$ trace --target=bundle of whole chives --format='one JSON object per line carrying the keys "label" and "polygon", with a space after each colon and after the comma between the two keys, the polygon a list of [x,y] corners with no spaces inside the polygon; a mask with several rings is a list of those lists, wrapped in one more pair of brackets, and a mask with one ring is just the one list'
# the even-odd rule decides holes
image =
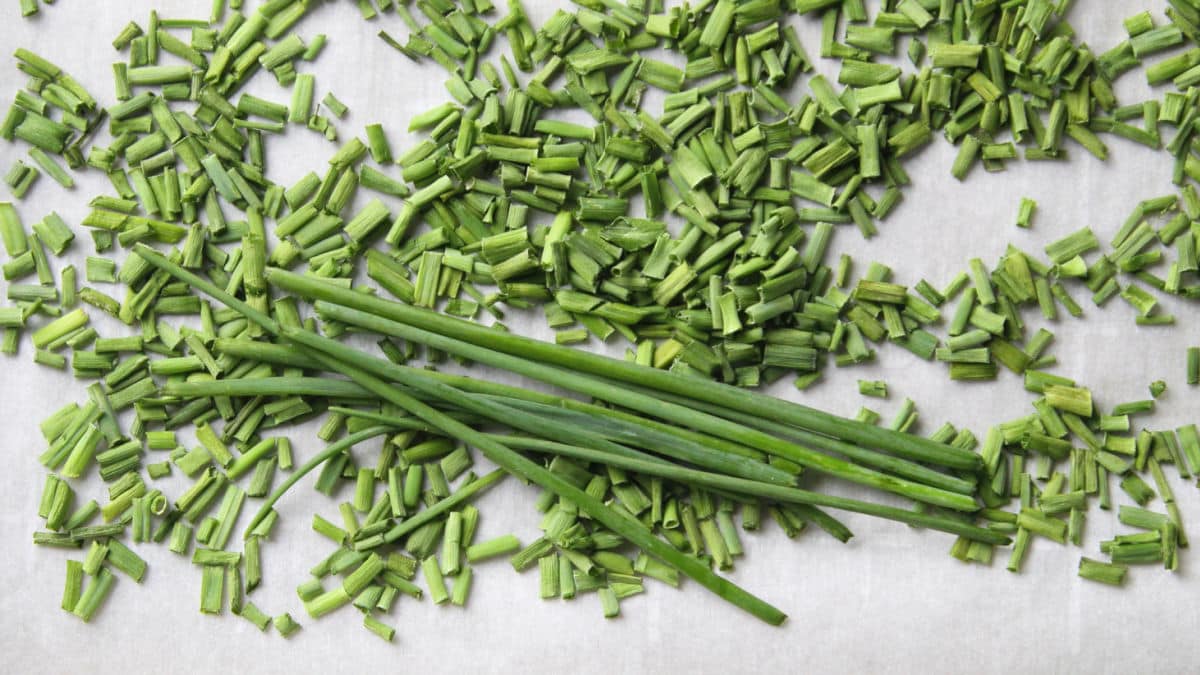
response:
{"label": "bundle of whole chives", "polygon": [[[626,395],[597,381],[565,371],[547,370],[526,359],[515,358],[495,360],[514,368],[523,368],[521,372],[567,388],[580,388],[590,395],[604,397],[607,390],[621,404],[652,416],[657,415],[676,423],[701,430],[713,429],[729,436],[729,440],[741,440],[751,446],[760,445],[762,449],[786,454],[788,458],[847,479],[869,484],[921,500],[963,510],[975,510],[974,499],[896,478],[888,478],[861,469],[828,456],[819,455],[799,446],[790,446],[756,430],[723,422],[672,404],[651,405]],[[155,265],[232,306],[245,305],[201,279],[192,275],[146,247],[138,247],[138,254]],[[360,312],[356,317],[347,313],[339,316],[341,320],[355,319],[364,327],[398,332],[402,325],[394,322],[370,321],[372,315]],[[434,345],[441,349],[455,350],[462,356],[481,362],[488,362],[487,349],[472,350],[441,341]],[[355,365],[375,373],[387,363],[375,359]],[[403,332],[405,338],[432,341],[432,333],[421,337],[421,332]],[[276,285],[285,276],[271,272],[269,277]],[[917,440],[902,434],[895,434],[890,437],[898,440]],[[637,365],[632,372],[643,370],[647,375],[657,372]],[[676,415],[664,416],[663,410],[672,410]],[[965,453],[967,457],[977,462],[975,454]],[[261,321],[270,322],[269,318],[259,315]],[[263,327],[273,326],[273,321]]]}

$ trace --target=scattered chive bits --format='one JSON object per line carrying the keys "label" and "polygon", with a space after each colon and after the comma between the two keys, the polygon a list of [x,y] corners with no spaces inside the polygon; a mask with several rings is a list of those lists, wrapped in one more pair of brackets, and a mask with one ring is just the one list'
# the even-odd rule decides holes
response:
{"label": "scattered chive bits", "polygon": [[[848,511],[952,534],[951,556],[982,565],[1011,543],[1006,568],[1017,572],[1032,545],[1078,545],[1088,508],[1112,509],[1112,480],[1138,506],[1118,505],[1118,521],[1140,531],[1101,543],[1111,562],[1082,558],[1079,577],[1120,586],[1133,563],[1175,568],[1187,537],[1163,465],[1188,478],[1200,472],[1200,438],[1194,425],[1153,431],[1134,422],[1154,401],[1106,405],[1085,386],[1054,373],[1053,332],[1026,328],[1026,311],[1050,321],[1122,298],[1143,326],[1171,326],[1157,294],[1196,298],[1200,171],[1192,155],[1194,60],[1188,52],[1144,66],[1149,83],[1176,85],[1159,100],[1119,106],[1112,82],[1195,35],[1200,16],[1178,4],[1162,27],[1144,12],[1124,22],[1129,39],[1098,55],[1076,41],[1061,4],[1032,0],[974,12],[969,4],[904,1],[872,18],[855,2],[705,2],[685,12],[658,2],[583,6],[534,26],[517,1],[498,19],[490,1],[421,3],[424,25],[402,4],[388,4],[410,29],[405,43],[380,30],[380,39],[413,61],[433,60],[448,72],[448,100],[406,121],[424,140],[393,150],[383,121],[345,140],[334,125],[349,109],[305,70],[326,42],[300,33],[310,3],[268,2],[247,15],[214,2],[210,19],[132,21],[113,39],[115,104],[105,108],[62,68],[23,48],[14,54],[28,82],[0,121],[0,137],[29,147],[4,175],[14,199],[29,196],[42,172],[67,189],[84,167],[106,174],[114,193],[97,196],[80,225],[93,233],[83,273],[58,263],[76,235],[53,211],[28,229],[12,203],[0,203],[8,305],[0,309],[4,353],[16,354],[28,334],[35,361],[89,382],[85,394],[42,421],[44,480],[34,544],[73,550],[60,606],[88,622],[105,602],[119,573],[141,583],[148,564],[126,543],[162,542],[199,568],[199,611],[238,614],[258,629],[293,635],[300,624],[254,605],[278,502],[308,473],[323,496],[352,495],[311,520],[328,545],[296,592],[311,619],[354,606],[367,630],[390,642],[397,630],[381,618],[399,601],[467,605],[477,565],[504,556],[518,572],[537,567],[539,597],[570,599],[593,592],[606,619],[656,581],[678,587],[683,575],[770,625],[786,615],[723,576],[744,553],[737,529],[758,530],[765,513],[792,537],[811,525],[844,543],[853,532],[827,511]],[[854,279],[849,256],[827,265],[840,225],[870,238],[903,198],[905,159],[939,135],[959,146],[950,173],[961,181],[1020,161],[1059,161],[1078,148],[1106,160],[1110,138],[1166,149],[1175,158],[1178,192],[1142,200],[1107,243],[1084,227],[1032,254],[1011,246],[993,264],[976,257],[944,288],[873,261]],[[947,366],[950,379],[982,382],[1012,371],[1036,397],[1032,414],[993,426],[981,437],[948,423],[922,437],[916,405],[906,398],[887,425],[871,410],[851,419],[748,391],[789,376],[804,391],[828,371],[884,358],[890,343]],[[510,473],[538,488],[539,538],[476,540],[479,496]],[[268,178],[265,137],[304,126],[337,144],[326,163],[286,187]],[[780,21],[787,12],[823,15],[819,56],[841,61],[836,81],[814,74],[799,97],[788,95],[813,64],[797,33]],[[558,388],[556,395],[408,366],[453,360],[518,374]],[[911,501],[904,509],[800,488],[814,472]],[[556,333],[552,344],[507,333],[504,312],[538,306]],[[321,415],[323,452],[294,458],[286,426]],[[241,91],[266,72],[292,93],[276,102]],[[566,345],[623,339],[628,358],[614,361]],[[108,494],[86,502],[74,486],[95,466]],[[894,52],[902,32],[917,74],[875,59]],[[373,333],[379,350],[360,350],[336,339],[350,333]],[[178,471],[191,486],[169,498],[156,482]],[[129,328],[104,336],[91,322],[101,311]],[[684,56],[682,69],[642,53],[660,46]],[[1200,382],[1200,349],[1188,350],[1188,384]],[[859,380],[860,394],[886,398],[886,382]],[[1029,228],[1037,204],[1023,198],[1016,224]],[[548,117],[555,107],[583,112],[583,124]],[[642,106],[649,89],[664,94],[661,111]],[[475,467],[477,454],[500,468]]]}

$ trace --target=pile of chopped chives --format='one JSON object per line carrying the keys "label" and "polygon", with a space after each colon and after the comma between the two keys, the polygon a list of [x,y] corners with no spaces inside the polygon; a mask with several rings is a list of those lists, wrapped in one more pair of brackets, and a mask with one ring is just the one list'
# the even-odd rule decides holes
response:
{"label": "pile of chopped chives", "polygon": [[[4,352],[18,351],[28,329],[38,362],[96,382],[41,425],[49,447],[39,459],[50,469],[38,514],[37,544],[89,550],[69,566],[62,607],[89,620],[116,580],[113,571],[141,580],[147,569],[123,540],[166,542],[202,569],[201,612],[227,608],[287,636],[299,626],[287,613],[272,618],[246,598],[260,582],[262,550],[278,515],[271,507],[300,476],[319,469],[316,489],[330,496],[342,480],[355,484],[337,519],[313,517],[335,549],[297,590],[306,612],[317,617],[353,603],[364,615],[364,626],[386,640],[395,630],[379,620],[402,594],[464,605],[473,578],[472,563],[510,553],[516,569],[538,567],[542,598],[596,592],[605,617],[650,579],[676,585],[686,575],[770,624],[784,614],[712,571],[728,570],[742,552],[734,513],[745,531],[758,529],[764,509],[792,537],[811,523],[845,541],[852,533],[824,508],[862,513],[956,534],[951,554],[964,561],[986,562],[1013,537],[1008,569],[1017,571],[1034,536],[1077,545],[1090,499],[1111,508],[1111,477],[1137,505],[1119,507],[1119,521],[1142,531],[1103,542],[1111,563],[1083,558],[1079,575],[1120,584],[1130,563],[1176,564],[1176,549],[1188,542],[1162,465],[1200,473],[1200,440],[1195,427],[1133,433],[1131,416],[1153,410],[1153,399],[1114,406],[1105,414],[1085,387],[1050,372],[1052,333],[1026,335],[1022,309],[1036,305],[1045,319],[1083,314],[1067,289],[1082,282],[1098,306],[1118,295],[1138,312],[1138,324],[1170,325],[1154,294],[1198,297],[1197,48],[1164,58],[1144,68],[1150,84],[1174,81],[1164,99],[1119,107],[1110,84],[1145,58],[1200,38],[1200,11],[1180,2],[1167,11],[1169,23],[1158,27],[1147,12],[1126,20],[1129,40],[1099,55],[1073,40],[1065,3],[899,0],[871,17],[860,2],[776,0],[680,7],[645,1],[588,3],[534,28],[517,2],[491,24],[488,0],[424,0],[422,26],[404,4],[359,2],[364,19],[395,11],[409,28],[408,41],[379,36],[408,57],[443,65],[452,101],[416,116],[408,129],[428,131],[418,146],[394,154],[381,123],[340,145],[321,174],[314,171],[290,187],[265,175],[264,135],[302,124],[335,142],[335,125],[317,106],[313,75],[299,71],[326,43],[291,32],[313,7],[297,0],[269,0],[247,15],[215,1],[209,20],[151,18],[147,27],[131,22],[113,42],[129,59],[114,65],[117,104],[103,109],[73,78],[49,61],[18,49],[18,67],[31,76],[0,125],[0,137],[29,143],[32,164],[19,160],[5,177],[19,199],[43,171],[66,188],[74,183],[55,158],[106,172],[117,195],[100,195],[82,225],[92,231],[84,282],[126,287],[122,300],[80,281],[74,267],[51,269],[74,242],[75,231],[53,212],[27,232],[12,204],[0,204],[11,307],[0,309]],[[1088,260],[1101,244],[1088,228],[1046,246],[1047,262],[1011,247],[992,269],[979,259],[943,288],[893,280],[893,270],[875,262],[853,280],[850,259],[826,263],[835,228],[853,222],[865,237],[895,208],[909,179],[902,160],[938,133],[957,144],[956,179],[1019,159],[1063,160],[1071,143],[1104,160],[1102,133],[1163,148],[1163,125],[1181,192],[1142,202],[1110,242],[1111,251]],[[767,398],[744,389],[795,374],[797,388],[813,385],[832,359],[838,368],[876,359],[875,345],[894,342],[924,358],[947,362],[952,379],[993,379],[1001,366],[1025,377],[1036,413],[992,428],[981,442],[970,431],[944,425],[927,438],[914,435],[917,413],[910,400],[887,428]],[[470,501],[509,472],[539,486],[543,537],[524,546],[513,538],[473,542],[480,513]],[[815,74],[796,105],[783,96],[813,69],[795,30],[780,25],[786,14],[814,15],[822,21],[821,57],[841,59],[840,87]],[[409,367],[450,357],[532,377],[593,403]],[[805,474],[817,472],[913,500],[908,510],[800,489]],[[510,336],[499,323],[506,308],[540,306],[557,333],[556,346]],[[280,427],[319,415],[330,446],[298,467]],[[265,69],[294,92],[287,105],[238,92]],[[72,481],[96,466],[109,487],[105,502],[76,505]],[[618,335],[630,344],[625,361],[612,361],[563,346]],[[103,338],[88,324],[93,311],[108,313],[141,332]],[[335,340],[349,330],[378,335],[381,358]],[[196,482],[173,500],[153,486],[175,470]],[[357,467],[350,449],[382,437],[376,465]],[[875,60],[907,45],[907,56],[919,73]],[[246,505],[265,498],[240,539],[232,535]],[[501,33],[510,49],[497,68],[484,59]],[[682,68],[643,54],[663,46],[687,60]],[[642,107],[647,88],[666,93],[661,115]],[[596,124],[564,123],[556,109],[580,109]],[[327,91],[319,103],[334,119],[347,107]],[[501,468],[477,476],[472,448]],[[863,395],[887,396],[887,383],[859,381]],[[1031,225],[1035,204],[1024,200],[1016,224]],[[107,255],[115,245],[134,250],[119,266]],[[940,307],[956,299],[944,340]],[[368,294],[353,282],[365,258]],[[374,194],[352,211],[359,187]],[[464,321],[491,314],[491,328]],[[197,446],[175,435],[193,428]]]}

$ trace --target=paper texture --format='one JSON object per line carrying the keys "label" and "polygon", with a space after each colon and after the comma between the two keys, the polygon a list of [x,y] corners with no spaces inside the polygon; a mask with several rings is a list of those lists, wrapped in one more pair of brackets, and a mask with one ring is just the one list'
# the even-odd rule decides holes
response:
{"label": "paper texture", "polygon": [[[814,530],[789,541],[773,523],[743,537],[747,553],[731,577],[791,614],[783,628],[769,628],[689,582],[680,592],[650,581],[646,594],[622,602],[620,619],[605,621],[594,594],[570,602],[538,600],[536,571],[517,576],[503,559],[478,565],[467,610],[401,598],[384,621],[398,627],[395,644],[386,644],[361,627],[361,616],[349,607],[319,621],[309,621],[293,589],[330,549],[309,527],[313,512],[337,520],[337,502],[351,498],[347,488],[328,500],[303,480],[279,505],[280,523],[263,549],[266,581],[250,598],[267,613],[290,612],[305,627],[289,641],[266,635],[238,617],[199,614],[199,570],[161,546],[137,546],[151,568],[142,586],[119,574],[112,596],[90,626],[58,609],[67,553],[30,544],[45,471],[35,460],[44,447],[36,423],[69,401],[84,401],[84,382],[34,364],[27,339],[16,358],[4,359],[0,403],[5,470],[0,473],[0,624],[6,673],[242,672],[260,674],[318,672],[756,673],[767,672],[889,673],[1180,672],[1194,670],[1190,649],[1200,631],[1200,613],[1195,611],[1195,551],[1182,551],[1179,573],[1138,566],[1122,590],[1077,579],[1079,555],[1098,556],[1097,542],[1121,531],[1113,513],[1090,511],[1082,550],[1036,540],[1020,575],[1009,574],[1000,560],[990,567],[964,565],[947,555],[951,537],[848,514],[844,519],[857,536],[845,546]],[[912,285],[923,277],[940,288],[974,256],[991,264],[1009,243],[1038,254],[1044,244],[1087,224],[1106,242],[1139,200],[1173,192],[1170,157],[1107,136],[1112,158],[1103,164],[1071,145],[1069,163],[1011,163],[1008,172],[988,175],[978,165],[963,184],[949,177],[954,148],[940,139],[905,165],[915,182],[874,240],[865,242],[851,226],[837,229],[830,253],[852,253],[858,274],[873,260],[893,266],[897,282]],[[1061,320],[1053,327],[1060,371],[1092,387],[1101,406],[1147,397],[1146,384],[1162,377],[1171,386],[1151,424],[1164,428],[1200,418],[1195,390],[1184,385],[1184,347],[1200,343],[1195,308],[1165,301],[1180,322],[1173,328],[1138,328],[1131,308],[1118,299],[1099,309],[1078,293],[1087,320]],[[410,116],[447,99],[443,71],[433,62],[415,65],[374,37],[382,27],[402,39],[408,32],[394,14],[364,23],[351,2],[324,5],[296,29],[305,38],[327,32],[330,42],[318,61],[298,68],[316,74],[317,100],[332,90],[352,111],[336,124],[345,140],[372,122],[383,122],[396,152],[412,141],[405,131]],[[948,420],[982,434],[990,424],[1030,413],[1031,397],[1007,371],[993,384],[950,383],[944,368],[885,344],[874,366],[828,371],[825,381],[801,396],[786,380],[772,393],[848,415],[867,404],[889,417],[905,396],[915,399],[925,433]],[[144,24],[152,6],[169,18],[207,17],[209,1],[135,1],[46,5],[35,21],[21,21],[15,0],[0,7],[0,44],[33,48],[71,73],[108,105],[113,102],[110,62],[124,58],[109,43],[131,17]],[[536,490],[509,479],[480,499],[480,539],[513,532],[526,543],[537,537]],[[19,206],[27,226],[54,209],[75,226],[86,213],[86,200],[109,189],[105,177],[91,170],[66,192],[44,175]],[[290,128],[284,140],[268,144],[269,176],[286,186],[311,169],[320,173],[336,147],[305,128]],[[1148,7],[1161,14],[1162,2],[1080,2],[1069,18],[1097,54],[1123,38],[1120,19]],[[301,462],[321,448],[311,423],[288,432]],[[540,314],[513,314],[509,324],[518,333],[551,338]],[[1196,489],[1174,482],[1186,524],[1200,523]],[[858,396],[856,379],[887,379],[892,397],[883,402]],[[287,104],[290,94],[262,72],[249,91]],[[1018,230],[1013,224],[1021,196],[1039,201],[1032,230]],[[25,81],[8,60],[0,69],[0,92],[10,97]],[[1147,93],[1140,74],[1132,73],[1117,88],[1126,104]],[[815,57],[820,24],[798,19],[802,38]],[[81,231],[69,257],[82,272],[91,239]],[[25,154],[24,145],[0,144],[0,170]],[[526,2],[537,24],[560,3]],[[103,495],[94,474],[84,499]],[[477,368],[475,375],[511,382],[505,375]],[[176,474],[165,492],[176,496],[184,482]],[[371,458],[379,447],[369,442],[354,453]],[[818,484],[823,488],[867,496],[847,486]],[[121,335],[113,322],[99,321],[103,333]],[[615,339],[606,349],[617,355],[625,348]]]}

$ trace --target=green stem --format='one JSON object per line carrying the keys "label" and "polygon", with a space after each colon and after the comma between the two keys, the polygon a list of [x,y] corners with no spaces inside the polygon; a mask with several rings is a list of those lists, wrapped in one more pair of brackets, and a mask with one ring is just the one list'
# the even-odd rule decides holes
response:
{"label": "green stem", "polygon": [[[668,441],[673,447],[685,443],[722,454],[737,455],[754,459],[762,459],[766,456],[757,450],[719,438],[616,410],[550,394],[461,375],[425,371],[442,382],[468,392],[559,407],[628,422],[674,437],[676,440]],[[320,369],[318,364],[284,345],[240,339],[217,339],[214,344],[214,351],[242,358],[311,370]],[[389,379],[394,368],[406,368],[394,364],[378,374]],[[189,389],[194,384],[198,385],[196,391],[207,391],[205,384],[188,382]],[[775,471],[764,466],[765,471]]]}
{"label": "green stem", "polygon": [[336,399],[375,399],[372,395],[360,386],[348,381],[317,377],[271,377],[227,380],[189,381],[167,381],[161,389],[163,395],[184,398],[195,398],[221,396],[232,397],[275,396],[312,396]]}
{"label": "green stem", "polygon": [[[370,374],[324,355],[329,354],[367,356],[341,343],[290,328],[286,337],[292,342],[309,348],[311,356],[329,368],[346,375],[383,399],[397,405],[453,437],[473,445],[504,469],[576,503],[582,511],[647,553],[680,570],[719,596],[770,624],[779,625],[787,618],[783,612],[712,572],[706,564],[682,553],[657,538],[640,524],[611,510],[600,501],[537,464],[475,430],[423,403]],[[186,270],[145,245],[138,245],[134,251],[152,265],[237,310],[268,332],[279,336],[281,328],[274,320],[206,280]],[[453,402],[453,395],[440,389],[451,389],[427,378],[412,377],[410,386]]]}
{"label": "green stem", "polygon": [[737,455],[719,455],[715,457],[672,435],[660,432],[650,421],[639,418],[629,421],[606,417],[597,417],[593,413],[569,410],[562,406],[554,406],[517,399],[484,395],[483,399],[495,402],[511,413],[530,413],[536,415],[543,425],[566,428],[566,433],[558,440],[579,446],[578,434],[582,432],[625,443],[656,453],[730,475],[752,480],[794,487],[796,480],[791,474],[762,462]]}
{"label": "green stem", "polygon": [[[904,459],[894,457],[784,425],[740,414],[735,421],[778,436],[792,436],[801,442],[809,443],[830,451],[843,454],[859,463],[928,485],[967,495],[974,495],[975,481],[954,477]],[[601,428],[621,422],[634,422],[640,426],[645,420],[626,414],[623,419],[620,412],[588,404],[570,405],[578,402],[567,400],[562,406],[543,411],[549,415],[565,416],[572,413],[560,408],[579,410],[570,417],[577,424],[586,424]],[[666,394],[657,394],[681,404],[690,403],[705,412],[713,413],[709,406],[695,402],[685,402]],[[510,405],[517,407],[536,406],[545,409],[549,406],[518,399],[510,399]],[[639,430],[633,423],[618,427],[630,435]],[[654,445],[648,449],[661,447],[661,439],[646,439]],[[677,429],[669,425],[660,425],[672,429]],[[596,419],[599,414],[605,419]]]}
{"label": "green stem", "polygon": [[[719,415],[771,434],[796,440],[821,449],[842,454],[861,464],[927,485],[967,495],[974,494],[975,480],[947,475],[929,467],[773,421],[734,411],[722,411],[716,406],[670,394],[642,390],[632,385],[621,384],[684,405],[690,405],[701,411]],[[603,417],[635,424],[720,453],[757,457],[763,457],[758,451],[730,441],[605,407],[541,392],[465,376],[429,371],[430,375],[449,385],[474,393],[504,397],[513,405],[513,401],[522,401],[582,412],[591,418]],[[235,356],[311,370],[320,366],[287,346],[241,339],[217,339],[214,344],[214,351]],[[190,382],[175,386],[194,395],[213,395],[220,390],[213,382]],[[660,440],[652,450],[668,449],[674,442]],[[254,385],[248,381],[236,386],[245,387],[246,395],[252,395]],[[391,367],[379,374],[390,379]],[[719,467],[692,461],[711,470]]]}
{"label": "green stem", "polygon": [[914,461],[928,462],[956,469],[973,470],[980,466],[980,460],[974,453],[915,436],[840,417],[805,406],[706,380],[684,376],[496,330],[427,310],[389,301],[276,268],[269,268],[266,273],[269,282],[277,287],[311,299],[322,299],[404,323],[413,324],[455,339],[531,360],[685,396],[727,408],[770,419],[776,419],[818,433],[885,450]]}
{"label": "green stem", "polygon": [[[162,388],[165,395],[191,398],[221,396],[235,397],[308,395],[345,399],[375,398],[372,394],[353,382],[317,377],[277,378],[169,382]],[[629,424],[619,440],[640,441],[646,449],[693,463],[700,466],[749,479],[784,485],[794,485],[794,478],[786,472],[759,461],[734,454],[715,452],[695,442],[660,432],[646,421],[638,419],[636,424]],[[614,442],[601,432],[585,431],[546,418],[545,410],[565,412],[560,408],[542,404],[542,415],[519,408],[515,409],[509,404],[519,399],[504,398],[505,405],[498,407],[489,395],[472,399],[470,412],[484,419],[564,442],[579,443],[586,440],[588,446],[608,452],[650,460],[654,458]],[[408,367],[389,364],[377,372],[381,377],[394,380],[397,371]],[[587,414],[580,415],[586,422]]]}
{"label": "green stem", "polygon": [[763,450],[813,469],[854,482],[934,505],[961,511],[975,511],[979,507],[973,497],[936,488],[877,472],[746,427],[722,418],[606,383],[589,376],[556,368],[433,333],[362,311],[318,300],[317,309],[322,315],[384,335],[389,335],[420,343],[478,362],[546,382],[680,425]]}
{"label": "green stem", "polygon": [[638,391],[660,396],[665,400],[684,405],[690,405],[701,411],[722,416],[745,425],[774,435],[793,439],[832,452],[842,454],[860,463],[878,468],[900,476],[933,486],[967,495],[976,494],[976,481],[972,478],[962,478],[946,474],[914,462],[865,449],[858,446],[769,419],[731,410],[723,410],[718,406],[688,399],[682,396],[646,390],[634,385],[622,384]]}
{"label": "green stem", "polygon": [[[684,483],[722,490],[749,497],[792,503],[826,507],[878,517],[958,535],[987,544],[1006,545],[1011,541],[1005,535],[964,522],[960,519],[945,517],[819,493],[798,488],[780,486],[687,468],[672,463],[647,461],[634,458],[617,456],[589,448],[540,439],[502,434],[486,434],[492,438],[511,447],[581,459]],[[428,429],[425,425],[412,419],[345,408],[330,408],[335,411],[403,429]]]}

